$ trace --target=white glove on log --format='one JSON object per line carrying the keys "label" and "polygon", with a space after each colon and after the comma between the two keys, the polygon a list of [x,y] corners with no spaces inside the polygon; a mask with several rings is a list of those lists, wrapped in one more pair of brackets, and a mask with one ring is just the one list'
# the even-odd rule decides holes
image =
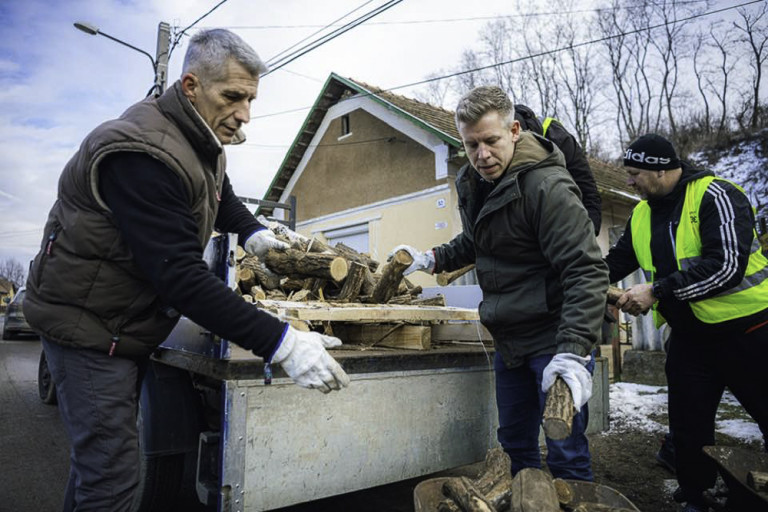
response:
{"label": "white glove on log", "polygon": [[289,248],[288,244],[277,239],[272,231],[268,229],[261,229],[261,230],[254,232],[245,242],[244,248],[247,253],[257,256],[262,261],[269,249],[277,249],[284,250]]}
{"label": "white glove on log", "polygon": [[312,389],[317,389],[325,393],[347,387],[349,383],[349,378],[337,361],[324,349],[341,345],[340,339],[314,332],[302,332],[289,325],[280,345],[272,358],[271,363],[279,363],[283,369],[293,380],[299,386]]}
{"label": "white glove on log", "polygon": [[432,274],[435,267],[435,261],[434,252],[430,250],[426,252],[421,252],[411,246],[405,245],[398,245],[390,252],[389,257],[390,259],[398,250],[404,250],[408,252],[413,259],[413,263],[403,272],[403,275],[409,275],[415,271],[419,270]]}
{"label": "white glove on log", "polygon": [[592,377],[585,365],[590,361],[590,356],[582,357],[572,353],[561,353],[555,355],[550,362],[544,369],[542,377],[542,390],[546,393],[554,383],[558,375],[563,379],[570,389],[574,402],[577,413],[585,403],[586,404],[592,394]]}

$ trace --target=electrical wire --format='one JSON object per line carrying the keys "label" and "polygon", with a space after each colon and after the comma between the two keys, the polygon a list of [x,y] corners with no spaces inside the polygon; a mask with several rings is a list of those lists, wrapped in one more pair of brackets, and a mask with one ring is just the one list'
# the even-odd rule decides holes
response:
{"label": "electrical wire", "polygon": [[367,5],[374,0],[369,0],[347,13],[340,17],[325,25],[320,29],[314,32],[308,36],[268,59],[266,63],[268,67],[271,67],[273,62],[276,62],[278,58],[290,50],[326,29],[333,26],[333,24],[338,22],[357,11],[366,5]]}
{"label": "electrical wire", "polygon": [[370,19],[402,2],[402,0],[392,0],[382,5],[340,28],[335,30],[319,39],[284,57],[274,64],[272,68],[261,77],[268,75],[322,45],[330,41]]}
{"label": "electrical wire", "polygon": [[[382,92],[389,92],[401,89],[412,87],[489,69],[557,53],[629,35],[653,30],[658,28],[715,14],[766,1],[767,0],[754,0],[744,3],[720,9],[666,22],[608,36],[537,53],[518,58],[478,67],[449,74],[430,78],[385,89],[381,89],[375,93],[362,94],[357,97],[362,97],[376,95]],[[271,117],[311,109],[311,105],[258,116],[252,116],[251,120]]]}
{"label": "electrical wire", "polygon": [[196,25],[196,24],[209,15],[215,10],[228,1],[229,0],[221,0],[221,1],[191,24],[176,34],[170,48],[168,57],[170,58],[171,55],[176,46],[178,45],[182,37],[186,32],[188,30]]}

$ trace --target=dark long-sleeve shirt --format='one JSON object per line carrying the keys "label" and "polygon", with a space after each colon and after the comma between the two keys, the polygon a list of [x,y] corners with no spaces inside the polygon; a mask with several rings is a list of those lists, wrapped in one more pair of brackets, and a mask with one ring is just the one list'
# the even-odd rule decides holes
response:
{"label": "dark long-sleeve shirt", "polygon": [[[159,161],[144,153],[126,152],[109,155],[101,165],[99,187],[100,193],[111,210],[136,263],[156,290],[161,300],[198,324],[216,334],[264,357],[271,357],[287,325],[241,299],[209,270],[202,258],[204,248],[200,246],[197,225],[190,210],[186,191],[179,177]],[[254,231],[263,228],[234,194],[228,178],[225,178],[215,225],[219,231],[238,233],[241,245]]]}

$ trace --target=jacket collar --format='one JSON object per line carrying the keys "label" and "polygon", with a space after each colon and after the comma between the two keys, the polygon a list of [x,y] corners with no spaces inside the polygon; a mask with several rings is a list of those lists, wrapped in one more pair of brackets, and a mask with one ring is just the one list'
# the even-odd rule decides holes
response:
{"label": "jacket collar", "polygon": [[[166,116],[173,120],[193,146],[200,152],[209,157],[217,157],[223,150],[223,146],[210,128],[183,93],[180,81],[177,80],[168,90],[156,100],[159,107]],[[239,144],[245,141],[245,136],[242,130],[238,130],[233,137],[232,144]]]}

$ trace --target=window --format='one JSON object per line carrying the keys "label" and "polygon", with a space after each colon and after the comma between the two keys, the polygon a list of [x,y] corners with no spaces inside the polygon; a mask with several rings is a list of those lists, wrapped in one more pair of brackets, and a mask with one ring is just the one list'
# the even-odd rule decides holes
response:
{"label": "window", "polygon": [[369,253],[369,233],[368,222],[360,224],[324,231],[323,234],[327,240],[329,246],[334,247],[337,243],[341,243],[361,253]]}
{"label": "window", "polygon": [[351,134],[349,114],[348,116],[348,114],[341,116],[341,136],[345,136]]}

